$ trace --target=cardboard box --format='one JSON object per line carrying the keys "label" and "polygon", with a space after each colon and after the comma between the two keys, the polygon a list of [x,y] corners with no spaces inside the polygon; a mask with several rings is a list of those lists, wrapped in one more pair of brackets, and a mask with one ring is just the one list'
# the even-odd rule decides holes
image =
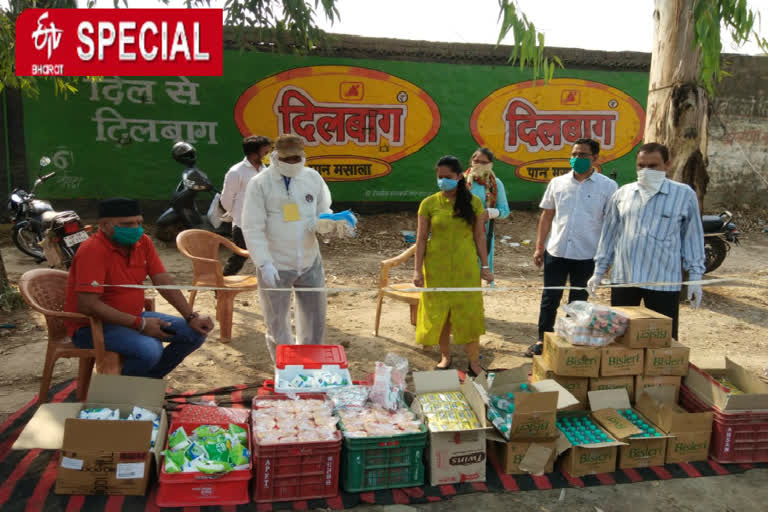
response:
{"label": "cardboard box", "polygon": [[485,414],[485,404],[473,383],[468,379],[461,386],[457,370],[438,370],[440,371],[413,372],[415,399],[412,404],[413,411],[423,420],[425,419],[417,396],[426,393],[452,391],[462,391],[479,420],[481,428],[470,430],[434,432],[430,430],[428,439],[429,449],[429,464],[430,482],[432,486],[461,482],[484,482],[486,478],[486,432],[488,424]]}
{"label": "cardboard box", "polygon": [[545,363],[558,375],[578,377],[595,377],[599,376],[600,366],[601,348],[573,345],[563,338],[553,333],[544,333],[544,344],[542,356]]}
{"label": "cardboard box", "polygon": [[671,346],[667,348],[650,348],[646,349],[645,360],[645,368],[643,374],[647,376],[658,376],[662,375],[675,376],[684,376],[688,374],[688,369],[690,349],[673,340]]}
{"label": "cardboard box", "polygon": [[663,465],[665,461],[666,448],[668,440],[671,436],[663,433],[660,428],[633,408],[640,419],[652,426],[660,435],[652,438],[632,438],[633,435],[643,433],[635,425],[619,414],[618,410],[631,409],[629,396],[624,388],[611,390],[590,392],[589,397],[593,417],[609,432],[616,438],[627,444],[619,447],[617,468],[624,469]]}
{"label": "cardboard box", "polygon": [[634,395],[636,403],[642,393],[650,388],[659,387],[669,387],[670,389],[674,388],[674,399],[676,404],[678,400],[681,381],[681,376],[643,376],[639,375],[635,377]]}
{"label": "cardboard box", "polygon": [[574,377],[558,375],[548,367],[542,356],[533,356],[532,376],[531,379],[533,383],[544,380],[554,380],[573,395],[579,401],[581,408],[586,408],[587,402],[587,396],[589,381],[588,377]]}
{"label": "cardboard box", "polygon": [[529,442],[531,441],[512,441],[506,442],[502,439],[491,440],[489,433],[488,450],[497,460],[502,471],[506,474],[511,475],[530,474],[539,475],[553,472],[556,455],[556,440]]}
{"label": "cardboard box", "polygon": [[[164,380],[112,375],[92,375],[87,403],[54,403],[41,405],[13,445],[13,449],[54,449],[62,451],[55,489],[56,494],[79,495],[145,495],[153,458],[158,466],[167,431],[167,418],[163,408],[166,384]],[[150,448],[152,423],[147,421],[110,421],[77,419],[82,408],[103,407],[120,410],[121,417],[128,417],[135,405],[151,410],[160,416],[160,426],[155,446]]]}
{"label": "cardboard box", "polygon": [[[690,364],[690,370],[684,381],[687,387],[705,402],[716,407],[721,411],[763,410],[768,409],[768,384],[761,380],[755,375],[726,357],[725,362],[725,368],[715,369],[700,369],[694,365]],[[744,393],[734,394],[714,379],[719,376],[723,376]]]}
{"label": "cardboard box", "polygon": [[[492,379],[486,373],[482,373],[473,381],[479,388],[482,399],[487,406],[490,396],[513,393],[515,409],[508,437],[512,440],[523,440],[552,439],[557,437],[556,416],[557,410],[579,404],[577,399],[555,381],[551,380],[538,381],[529,385],[532,392],[522,392],[521,384],[528,384],[528,365],[495,373]],[[487,415],[487,410],[483,409],[483,414]]]}
{"label": "cardboard box", "polygon": [[636,408],[667,434],[675,436],[667,440],[665,463],[672,463],[702,461],[708,459],[713,418],[713,412],[690,413],[679,407],[672,388],[667,386],[646,389],[638,399]]}
{"label": "cardboard box", "polygon": [[637,349],[614,343],[608,346],[602,348],[600,376],[617,376],[638,375],[643,373],[644,355],[643,349]]}
{"label": "cardboard box", "polygon": [[[575,478],[591,474],[610,473],[616,470],[618,447],[625,444],[611,436],[606,429],[601,430],[608,435],[609,441],[601,443],[594,443],[585,445],[581,444],[573,445],[562,432],[557,442],[556,449],[558,455],[566,451],[565,456],[561,458],[559,468]],[[592,416],[584,412],[560,413],[557,417]],[[592,417],[593,421],[599,425],[596,419]]]}
{"label": "cardboard box", "polygon": [[645,307],[638,306],[630,307],[620,307],[612,306],[613,309],[628,317],[629,321],[627,328],[623,336],[617,338],[616,342],[632,348],[662,348],[670,346],[672,339],[672,319]]}
{"label": "cardboard box", "polygon": [[589,378],[589,391],[600,391],[614,389],[626,389],[630,397],[634,397],[635,387],[635,377],[631,376],[614,376],[610,377]]}

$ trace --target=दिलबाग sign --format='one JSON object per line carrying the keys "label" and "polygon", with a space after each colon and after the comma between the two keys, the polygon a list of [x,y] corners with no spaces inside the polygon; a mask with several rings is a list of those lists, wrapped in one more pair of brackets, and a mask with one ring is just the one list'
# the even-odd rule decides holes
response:
{"label": "\u0926\u093f\u0932\u092c\u093e\u0917 sign", "polygon": [[540,81],[535,85],[530,81],[507,86],[493,92],[474,109],[470,124],[473,137],[482,146],[487,146],[503,161],[517,167],[516,174],[520,179],[536,182],[545,182],[570,171],[569,157],[573,143],[580,138],[592,138],[600,143],[601,148],[597,165],[614,160],[630,152],[642,139],[646,113],[638,102],[624,92],[604,84],[578,79],[552,79],[546,85]]}
{"label": "\u0926\u093f\u0932\u092c\u093e\u0917 sign", "polygon": [[437,106],[427,93],[411,83],[384,72],[363,68],[344,66],[311,66],[289,70],[265,79],[251,86],[240,96],[235,108],[235,120],[242,135],[258,134],[273,137],[289,133],[297,135],[304,140],[308,166],[317,170],[326,181],[357,181],[381,177],[391,173],[391,164],[419,150],[436,135],[440,126],[440,114]]}

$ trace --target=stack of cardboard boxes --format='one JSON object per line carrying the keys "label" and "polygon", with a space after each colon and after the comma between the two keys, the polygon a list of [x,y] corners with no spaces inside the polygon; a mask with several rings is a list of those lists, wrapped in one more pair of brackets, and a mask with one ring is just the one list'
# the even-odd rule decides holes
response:
{"label": "stack of cardboard boxes", "polygon": [[633,428],[616,428],[615,410],[627,410],[650,388],[664,387],[676,401],[679,394],[681,378],[688,373],[689,349],[672,339],[672,322],[670,318],[643,307],[615,307],[614,309],[627,317],[629,321],[626,332],[613,343],[604,347],[578,346],[553,333],[545,334],[543,355],[534,357],[532,380],[553,379],[567,389],[581,402],[578,409],[591,410],[592,417],[618,441],[602,447],[599,464],[590,469],[589,465],[581,465],[573,462],[586,457],[578,457],[575,448],[565,457],[567,471],[573,475],[610,470],[612,465],[622,469],[662,464],[671,461],[673,457],[667,458],[666,446],[676,433],[661,429],[635,410],[635,414],[655,429],[660,435],[650,439],[630,438],[637,433]]}

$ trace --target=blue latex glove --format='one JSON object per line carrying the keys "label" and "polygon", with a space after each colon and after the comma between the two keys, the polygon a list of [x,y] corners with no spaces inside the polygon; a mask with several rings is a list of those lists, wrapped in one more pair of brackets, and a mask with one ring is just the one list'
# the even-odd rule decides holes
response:
{"label": "blue latex glove", "polygon": [[323,213],[318,216],[319,219],[326,219],[334,221],[346,221],[353,229],[357,223],[357,219],[351,210],[346,210],[341,212],[335,213]]}

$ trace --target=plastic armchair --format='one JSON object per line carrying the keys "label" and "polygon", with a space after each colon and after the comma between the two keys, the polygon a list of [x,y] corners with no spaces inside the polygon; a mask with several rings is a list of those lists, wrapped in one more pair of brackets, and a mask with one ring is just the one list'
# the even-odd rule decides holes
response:
{"label": "plastic armchair", "polygon": [[[97,372],[107,374],[120,374],[121,370],[120,354],[105,350],[103,331],[101,320],[78,313],[64,311],[68,273],[64,271],[51,269],[36,269],[23,273],[20,282],[20,290],[24,299],[32,309],[44,315],[47,325],[48,343],[39,393],[39,403],[47,402],[49,389],[55,364],[59,358],[79,358],[77,397],[81,402],[86,399],[92,372],[95,365]],[[89,320],[93,334],[93,349],[78,349],[69,338],[64,320],[68,318]]]}
{"label": "plastic armchair", "polygon": [[[238,247],[231,241],[219,235],[208,231],[196,229],[190,229],[180,232],[176,239],[177,247],[181,253],[192,261],[194,275],[193,286],[207,286],[220,288],[216,294],[216,319],[219,324],[220,340],[226,343],[231,340],[234,299],[238,293],[254,290],[258,288],[257,276],[243,275],[224,276],[222,265],[218,258],[220,245],[225,247],[236,254],[245,257],[249,257],[248,252]],[[191,290],[189,299],[190,305],[194,306],[197,290]]]}
{"label": "plastic armchair", "polygon": [[410,307],[410,320],[412,325],[416,325],[418,306],[421,294],[420,292],[412,292],[398,291],[401,290],[415,287],[412,283],[389,283],[389,273],[391,269],[406,262],[415,254],[415,245],[409,248],[398,256],[382,261],[380,273],[374,335],[378,337],[382,307],[384,298],[387,297],[402,302],[408,303]]}

